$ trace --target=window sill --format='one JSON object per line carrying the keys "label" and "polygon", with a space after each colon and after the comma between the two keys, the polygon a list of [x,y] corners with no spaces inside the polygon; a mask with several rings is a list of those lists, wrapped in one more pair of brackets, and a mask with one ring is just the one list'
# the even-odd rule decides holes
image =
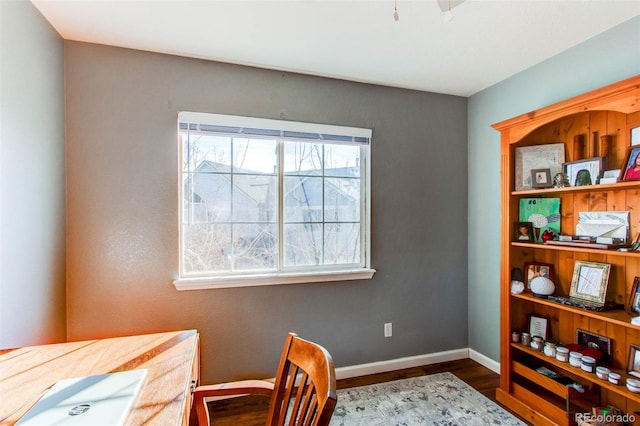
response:
{"label": "window sill", "polygon": [[355,280],[371,279],[375,273],[375,269],[358,269],[353,270],[326,272],[292,273],[251,275],[227,277],[219,277],[191,278],[177,279],[172,282],[178,291],[244,287],[274,285],[327,282]]}

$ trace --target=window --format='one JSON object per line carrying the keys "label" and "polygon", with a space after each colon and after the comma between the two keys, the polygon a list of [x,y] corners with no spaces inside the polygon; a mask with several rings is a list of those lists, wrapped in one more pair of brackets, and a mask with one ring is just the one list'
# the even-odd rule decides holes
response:
{"label": "window", "polygon": [[190,112],[180,112],[178,121],[181,167],[180,276],[175,282],[177,289],[187,289],[360,279],[371,278],[374,272],[370,267],[369,207],[370,203],[369,158],[371,130],[345,127]]}

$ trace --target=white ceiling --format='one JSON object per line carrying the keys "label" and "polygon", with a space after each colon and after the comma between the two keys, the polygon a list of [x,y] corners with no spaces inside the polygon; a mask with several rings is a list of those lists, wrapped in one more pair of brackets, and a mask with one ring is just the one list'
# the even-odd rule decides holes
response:
{"label": "white ceiling", "polygon": [[103,44],[342,79],[463,96],[469,96],[640,14],[640,0],[466,0],[452,9],[453,20],[447,22],[437,0],[398,0],[399,21],[393,20],[394,0],[280,0],[139,1],[119,0],[31,0],[64,39]]}

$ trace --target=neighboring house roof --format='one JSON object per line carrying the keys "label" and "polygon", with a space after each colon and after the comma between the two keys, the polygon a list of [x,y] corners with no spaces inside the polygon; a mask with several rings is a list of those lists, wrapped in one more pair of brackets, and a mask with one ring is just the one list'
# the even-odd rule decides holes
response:
{"label": "neighboring house roof", "polygon": [[[233,180],[231,178],[231,167],[226,164],[204,160],[196,168],[185,184],[185,189],[192,187],[192,193],[197,195],[198,199],[191,201],[198,202],[203,202],[221,207],[228,203],[232,185],[234,192],[234,197],[243,197],[235,204],[246,203],[250,205],[266,204],[271,200],[277,185],[277,179],[275,175],[265,174],[246,169],[236,169]],[[292,186],[288,186],[286,196],[291,205],[302,202],[306,203],[310,207],[322,207],[328,196],[336,200],[335,204],[340,205],[356,203],[359,197],[359,182],[357,186],[351,184],[351,179],[346,180],[341,178],[353,178],[359,176],[359,168],[353,167],[344,167],[325,170],[325,179],[320,179],[320,172],[315,170],[295,173],[287,173],[284,178],[296,176],[301,178],[295,179]],[[323,197],[323,185],[326,185],[325,189]],[[284,185],[291,185],[290,181]]]}

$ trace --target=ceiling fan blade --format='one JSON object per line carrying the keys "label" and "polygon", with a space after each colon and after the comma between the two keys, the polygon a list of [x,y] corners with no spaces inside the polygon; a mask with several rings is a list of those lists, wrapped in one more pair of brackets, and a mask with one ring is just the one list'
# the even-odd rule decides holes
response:
{"label": "ceiling fan blade", "polygon": [[[438,5],[441,11],[446,13],[449,9],[449,0],[437,0]],[[450,0],[451,8],[452,9],[464,2],[464,0]]]}

